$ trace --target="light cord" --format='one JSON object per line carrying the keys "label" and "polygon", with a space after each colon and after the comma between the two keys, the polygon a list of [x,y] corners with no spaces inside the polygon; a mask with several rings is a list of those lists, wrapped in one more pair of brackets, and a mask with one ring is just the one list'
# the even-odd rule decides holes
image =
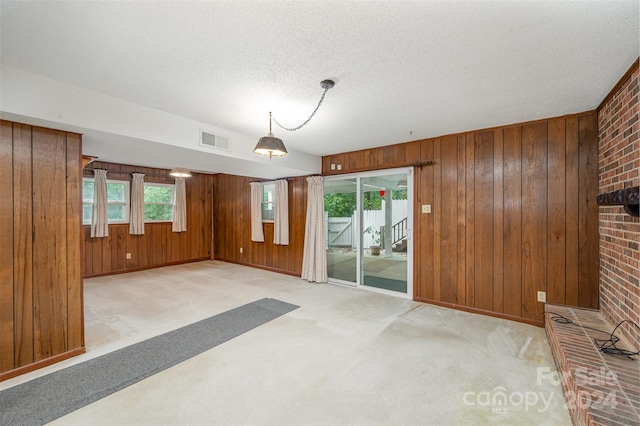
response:
{"label": "light cord", "polygon": [[284,126],[277,121],[275,117],[272,117],[273,121],[281,128],[288,131],[295,131],[301,128],[307,124],[314,116],[318,110],[321,104],[322,104],[325,97],[326,93],[331,87],[326,87],[328,88],[325,88],[323,93],[316,107],[308,118],[303,123],[296,127],[290,128],[288,128]]}

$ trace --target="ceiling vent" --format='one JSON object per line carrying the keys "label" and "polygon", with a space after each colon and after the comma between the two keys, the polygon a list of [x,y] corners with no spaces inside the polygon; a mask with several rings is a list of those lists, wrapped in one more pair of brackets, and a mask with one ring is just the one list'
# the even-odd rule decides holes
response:
{"label": "ceiling vent", "polygon": [[200,144],[202,146],[222,150],[229,151],[229,142],[228,138],[213,134],[201,131]]}

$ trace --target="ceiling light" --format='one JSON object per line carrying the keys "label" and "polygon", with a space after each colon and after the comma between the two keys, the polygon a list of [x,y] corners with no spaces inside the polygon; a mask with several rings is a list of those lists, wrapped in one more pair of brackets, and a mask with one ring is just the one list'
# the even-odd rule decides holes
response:
{"label": "ceiling light", "polygon": [[192,177],[188,169],[176,167],[171,170],[169,174],[174,177],[181,177],[185,178],[188,177]]}
{"label": "ceiling light", "polygon": [[276,123],[281,128],[288,131],[295,131],[301,128],[309,122],[316,113],[323,101],[327,91],[335,85],[334,81],[330,80],[323,80],[320,84],[324,91],[316,107],[307,119],[299,126],[292,128],[288,128],[283,126],[273,117],[271,111],[269,114],[270,118],[269,131],[268,135],[260,138],[253,152],[262,155],[269,156],[270,160],[273,155],[280,156],[284,156],[288,154],[283,142],[280,138],[275,137],[272,132],[272,121]]}
{"label": "ceiling light", "polygon": [[281,139],[274,137],[272,130],[272,114],[270,111],[269,114],[270,118],[269,131],[268,135],[260,138],[253,152],[262,155],[269,156],[270,160],[273,155],[280,156],[284,156],[288,154],[283,142]]}

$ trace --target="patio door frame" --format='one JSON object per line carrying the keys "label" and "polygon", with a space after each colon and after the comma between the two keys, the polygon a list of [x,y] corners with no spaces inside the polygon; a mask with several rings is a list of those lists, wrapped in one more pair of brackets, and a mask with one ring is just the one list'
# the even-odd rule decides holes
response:
{"label": "patio door frame", "polygon": [[[402,168],[386,169],[324,177],[323,181],[352,179],[356,178],[356,204],[355,225],[358,236],[355,248],[356,252],[356,283],[329,277],[329,282],[332,283],[349,286],[409,299],[413,299],[413,233],[414,173],[413,167],[404,167]],[[394,291],[368,286],[362,284],[363,260],[364,255],[362,221],[363,214],[362,205],[362,179],[366,178],[393,175],[399,174],[406,174],[407,180],[407,260],[406,264],[407,270],[407,294]]]}

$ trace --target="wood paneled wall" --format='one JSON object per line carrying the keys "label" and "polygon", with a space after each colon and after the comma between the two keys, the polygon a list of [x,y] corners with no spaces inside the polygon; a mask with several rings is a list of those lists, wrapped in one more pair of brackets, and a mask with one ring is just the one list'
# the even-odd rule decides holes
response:
{"label": "wood paneled wall", "polygon": [[[90,225],[83,226],[84,276],[89,277],[151,268],[207,259],[211,259],[212,225],[212,193],[213,175],[192,173],[192,177],[185,179],[187,206],[187,231],[179,233],[172,232],[172,222],[146,223],[144,235],[129,235],[129,224],[109,224],[109,236],[102,238],[90,238]],[[107,179],[132,181],[132,173],[145,173],[145,182],[162,183],[174,183],[174,178],[168,175],[170,170],[110,163],[95,161],[84,170],[84,176],[93,177],[93,169],[103,169],[108,171]],[[131,253],[131,259],[126,259],[126,253]]]}
{"label": "wood paneled wall", "polygon": [[[435,161],[435,165],[415,166],[414,263],[414,296],[416,300],[538,324],[542,324],[543,303],[537,302],[537,291],[546,291],[548,302],[591,308],[598,308],[598,208],[596,204],[598,185],[598,156],[597,121],[595,111],[581,114],[442,137],[332,156],[323,157],[323,174],[337,174],[329,168],[331,164],[342,164],[342,173],[372,169],[398,167]],[[422,204],[432,204],[432,214],[421,214]]]}
{"label": "wood paneled wall", "polygon": [[84,352],[83,305],[81,266],[80,228],[81,196],[81,135],[4,121],[1,121],[0,164],[0,258],[2,265],[0,277],[0,381],[30,370]]}
{"label": "wood paneled wall", "polygon": [[302,271],[302,260],[306,214],[307,183],[305,177],[290,178],[288,182],[289,190],[289,202],[290,242],[288,246],[273,245],[273,223],[263,223],[265,243],[252,242],[250,238],[250,217],[251,201],[249,183],[260,179],[220,174],[214,177],[214,198],[215,258],[221,260],[268,269],[289,274],[300,276]]}

